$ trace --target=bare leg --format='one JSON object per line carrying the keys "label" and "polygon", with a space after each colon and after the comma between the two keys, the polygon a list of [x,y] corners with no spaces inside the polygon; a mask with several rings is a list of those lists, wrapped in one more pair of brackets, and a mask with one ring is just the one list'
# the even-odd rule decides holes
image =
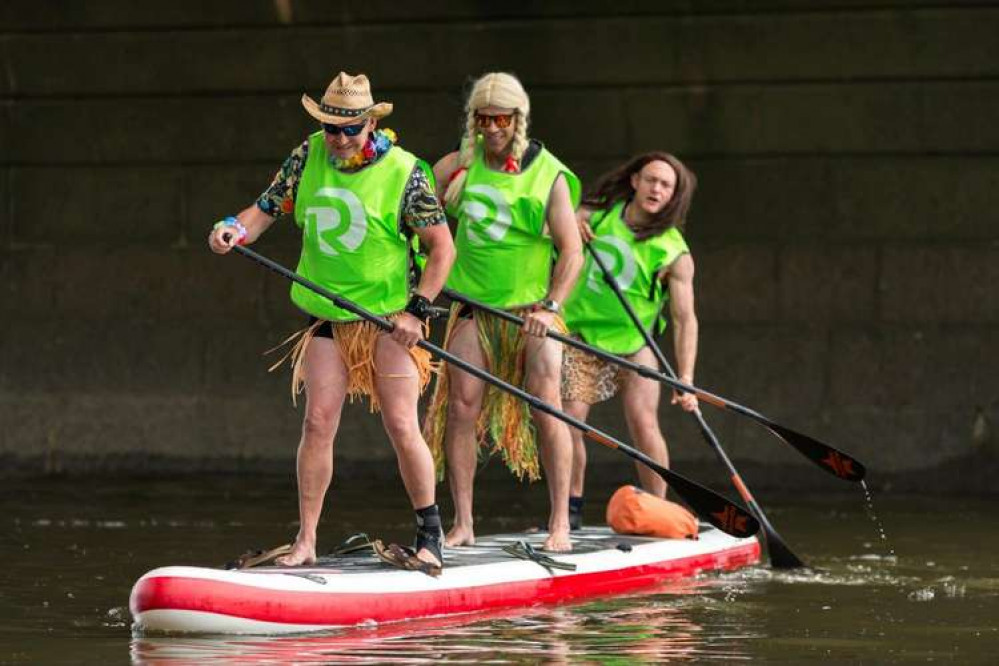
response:
{"label": "bare leg", "polygon": [[[669,467],[669,460],[667,445],[659,426],[658,411],[661,389],[659,382],[641,377],[635,373],[628,371],[622,386],[622,398],[627,426],[632,439],[640,450],[662,466]],[[667,486],[664,479],[645,465],[636,464],[641,488],[660,497],[666,497]],[[647,346],[631,357],[634,362],[650,367],[656,367],[656,361],[651,350]]]}
{"label": "bare leg", "polygon": [[[569,496],[582,497],[584,493],[586,467],[587,463],[587,453],[583,433],[576,428],[569,427],[572,444],[572,463]],[[592,406],[582,401],[570,400],[563,404],[565,412],[581,421],[585,421]]]}
{"label": "bare leg", "polygon": [[[454,525],[445,537],[445,546],[474,545],[473,493],[474,479],[477,463],[477,445],[475,433],[475,425],[480,413],[485,387],[482,381],[448,364],[449,381],[448,410],[445,443],[448,479],[455,512]],[[484,368],[485,364],[474,321],[467,319],[456,324],[449,342],[448,351],[477,367]]]}
{"label": "bare leg", "polygon": [[[532,409],[532,418],[538,430],[541,459],[545,470],[551,505],[551,512],[548,525],[549,535],[544,544],[545,549],[551,551],[570,551],[572,546],[569,534],[568,504],[573,448],[568,426],[559,419]],[[560,382],[561,372],[561,344],[547,338],[528,337],[525,344],[526,360],[526,387],[529,392],[556,408],[561,408]]]}
{"label": "bare leg", "polygon": [[[419,386],[416,366],[406,348],[385,334],[378,337],[375,355],[375,365],[377,372],[375,387],[381,407],[383,424],[395,450],[402,479],[408,495],[414,509],[425,508],[435,503],[435,478],[433,458],[420,430],[417,407],[419,396]],[[425,561],[441,564],[434,555],[424,548],[416,555]]]}
{"label": "bare leg", "polygon": [[332,340],[327,338],[314,338],[309,344],[304,362],[305,388],[307,399],[301,439],[298,450],[297,465],[300,525],[292,552],[276,559],[276,563],[285,566],[294,566],[314,563],[316,559],[316,534],[326,492],[332,480],[333,468],[333,443],[339,423],[347,382],[347,371],[338,350]]}

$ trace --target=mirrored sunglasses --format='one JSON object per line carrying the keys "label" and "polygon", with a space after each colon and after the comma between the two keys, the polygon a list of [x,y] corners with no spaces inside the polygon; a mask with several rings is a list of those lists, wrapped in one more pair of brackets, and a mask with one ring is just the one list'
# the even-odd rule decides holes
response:
{"label": "mirrored sunglasses", "polygon": [[330,124],[322,123],[323,130],[327,133],[336,136],[340,135],[341,133],[348,137],[354,137],[360,134],[366,126],[366,122],[364,122],[359,124],[347,125],[342,126]]}
{"label": "mirrored sunglasses", "polygon": [[500,129],[504,129],[508,127],[512,124],[514,118],[514,114],[506,114],[490,115],[475,113],[475,121],[477,126],[481,128],[487,128],[491,123],[495,123],[496,127]]}

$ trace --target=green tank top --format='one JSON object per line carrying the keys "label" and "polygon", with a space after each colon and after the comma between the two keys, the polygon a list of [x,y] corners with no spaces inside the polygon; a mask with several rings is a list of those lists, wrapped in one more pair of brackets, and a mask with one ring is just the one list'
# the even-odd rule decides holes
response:
{"label": "green tank top", "polygon": [[[658,278],[659,272],[689,250],[680,230],[672,228],[654,237],[638,242],[622,217],[625,202],[619,202],[608,211],[594,211],[590,221],[595,237],[591,244],[615,278],[646,330],[650,330],[668,297]],[[587,251],[585,264],[575,287],[564,307],[564,319],[569,330],[579,335],[588,343],[610,353],[619,354],[633,354],[645,345],[643,337],[633,324],[613,290],[605,281],[601,268]]]}
{"label": "green tank top", "polygon": [[[302,230],[302,249],[297,273],[380,316],[405,309],[409,296],[409,240],[399,231],[401,209],[405,187],[415,167],[429,169],[412,154],[394,146],[376,162],[356,172],[346,173],[331,166],[321,130],[309,136],[308,155],[299,185],[295,205],[295,222]],[[358,316],[335,306],[331,302],[295,282],[291,289],[291,299],[298,307],[317,318],[335,321],[357,321]]]}
{"label": "green tank top", "polygon": [[554,255],[553,240],[544,232],[549,195],[559,174],[563,174],[569,187],[573,206],[579,205],[580,181],[565,165],[544,148],[522,172],[514,174],[493,170],[486,165],[480,141],[469,169],[461,197],[447,208],[448,215],[458,220],[455,239],[456,258],[447,282],[449,288],[496,307],[509,308],[534,303],[544,298],[548,291]]}

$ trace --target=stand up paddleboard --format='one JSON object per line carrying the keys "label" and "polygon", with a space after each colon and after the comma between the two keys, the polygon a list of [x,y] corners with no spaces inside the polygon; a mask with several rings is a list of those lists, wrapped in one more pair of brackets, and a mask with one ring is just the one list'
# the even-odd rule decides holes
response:
{"label": "stand up paddleboard", "polygon": [[317,631],[340,627],[564,602],[619,594],[708,571],[733,570],[759,561],[761,544],[754,538],[738,539],[702,523],[698,540],[655,539],[615,534],[607,527],[588,527],[572,533],[574,552],[564,554],[542,553],[540,560],[523,559],[540,550],[545,534],[512,533],[483,537],[472,547],[445,549],[445,569],[440,577],[395,569],[379,560],[371,551],[321,558],[315,567],[266,567],[238,570],[173,565],[150,571],[138,580],[131,591],[130,606],[138,631],[160,633],[271,634]]}

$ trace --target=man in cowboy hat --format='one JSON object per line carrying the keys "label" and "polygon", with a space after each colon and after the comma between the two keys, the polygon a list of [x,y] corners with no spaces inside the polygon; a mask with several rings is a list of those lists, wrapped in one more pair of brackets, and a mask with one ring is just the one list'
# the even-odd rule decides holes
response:
{"label": "man in cowboy hat", "polygon": [[[306,407],[298,458],[300,528],[294,543],[276,563],[283,565],[312,564],[316,558],[316,533],[325,494],[332,480],[332,446],[345,396],[368,395],[372,411],[381,411],[384,428],[396,452],[402,479],[417,516],[416,556],[395,550],[401,565],[437,573],[442,564],[440,515],[436,506],[433,462],[417,421],[417,401],[430,376],[430,356],[417,346],[432,302],[443,285],[454,258],[454,248],[443,212],[434,194],[428,165],[397,145],[394,131],[377,128],[378,120],[391,114],[392,104],[373,101],[367,76],[338,73],[318,103],[305,94],[301,100],[306,111],[321,124],[285,161],[270,185],[251,207],[217,224],[208,239],[213,252],[224,254],[236,243],[253,243],[278,217],[291,212],[303,235],[298,273],[372,312],[390,318],[396,326],[389,335],[296,283],[291,290],[291,299],[310,319],[290,353],[293,367],[293,394],[305,387]],[[411,238],[415,234],[427,251],[427,261],[416,289],[410,291]]]}

